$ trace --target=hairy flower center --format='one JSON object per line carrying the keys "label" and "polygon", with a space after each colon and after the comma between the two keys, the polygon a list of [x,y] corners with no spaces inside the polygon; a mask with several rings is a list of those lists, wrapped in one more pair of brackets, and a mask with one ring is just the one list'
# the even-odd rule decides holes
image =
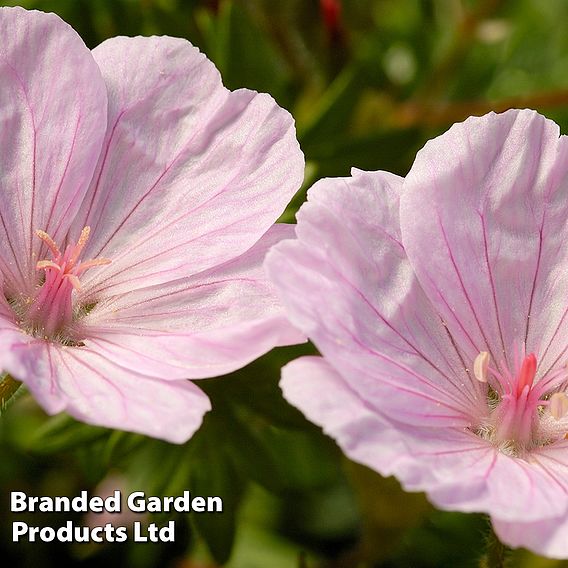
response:
{"label": "hairy flower center", "polygon": [[111,260],[103,258],[81,262],[80,256],[89,238],[90,229],[87,225],[82,231],[76,244],[68,245],[63,254],[53,240],[46,232],[39,230],[35,234],[46,244],[51,253],[52,259],[37,262],[36,269],[45,271],[45,280],[31,301],[24,317],[24,324],[36,335],[40,335],[46,338],[54,338],[59,334],[64,333],[73,321],[74,311],[72,294],[74,290],[79,290],[81,286],[79,278],[88,268],[109,264]]}
{"label": "hairy flower center", "polygon": [[491,367],[488,352],[481,352],[474,361],[474,374],[478,381],[487,384],[490,413],[488,422],[481,425],[478,433],[488,438],[499,447],[512,453],[519,454],[538,446],[550,443],[564,436],[566,427],[559,422],[568,414],[568,397],[563,389],[568,377],[566,369],[559,369],[537,379],[537,357],[532,353],[527,355],[523,353],[515,357],[514,368],[512,373],[503,362],[500,371]]}

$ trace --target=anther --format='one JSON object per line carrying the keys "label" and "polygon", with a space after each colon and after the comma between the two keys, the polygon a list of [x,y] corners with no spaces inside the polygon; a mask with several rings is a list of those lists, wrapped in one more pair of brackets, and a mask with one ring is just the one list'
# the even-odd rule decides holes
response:
{"label": "anther", "polygon": [[552,395],[549,400],[549,410],[551,415],[557,420],[559,420],[568,414],[568,397],[565,393],[561,392],[557,392]]}
{"label": "anther", "polygon": [[474,371],[474,375],[478,381],[483,383],[487,383],[488,379],[487,377],[488,373],[489,359],[489,353],[485,351],[481,351],[477,356],[474,361],[473,369]]}
{"label": "anther", "polygon": [[45,231],[41,230],[35,230],[36,234],[48,247],[52,253],[55,258],[61,255],[61,253],[57,245],[51,237]]}
{"label": "anther", "polygon": [[77,261],[89,238],[90,232],[90,226],[85,226],[82,230],[79,238],[76,245],[73,249],[73,251],[69,260],[72,265]]}
{"label": "anther", "polygon": [[53,268],[59,271],[61,271],[61,266],[56,263],[52,261],[47,260],[37,261],[36,268],[38,270],[40,270],[48,268]]}

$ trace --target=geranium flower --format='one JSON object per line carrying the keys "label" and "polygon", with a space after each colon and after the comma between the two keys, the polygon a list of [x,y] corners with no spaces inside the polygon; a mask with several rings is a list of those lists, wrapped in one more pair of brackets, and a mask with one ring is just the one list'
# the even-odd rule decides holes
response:
{"label": "geranium flower", "polygon": [[139,432],[180,443],[192,436],[210,405],[206,395],[187,379],[216,376],[235,370],[276,345],[295,342],[300,338],[286,321],[261,266],[267,248],[291,232],[285,225],[270,228],[302,181],[303,163],[291,116],[269,97],[249,90],[227,91],[214,65],[185,40],[165,37],[112,38],[90,52],[76,33],[56,15],[5,7],[0,10],[0,123],[0,270],[3,280],[0,313],[0,367],[25,384],[48,413],[65,411],[85,422]]}
{"label": "geranium flower", "polygon": [[348,456],[385,475],[396,475],[407,490],[426,491],[433,503],[442,509],[489,513],[497,534],[504,542],[555,557],[568,557],[568,370],[568,137],[559,135],[558,125],[527,109],[468,119],[425,145],[405,180],[387,173],[354,171],[351,179],[324,179],[314,186],[298,215],[297,239],[278,244],[267,258],[267,267],[286,304],[292,321],[314,341],[324,358],[300,358],[284,368],[282,386],[286,398],[335,439]]}

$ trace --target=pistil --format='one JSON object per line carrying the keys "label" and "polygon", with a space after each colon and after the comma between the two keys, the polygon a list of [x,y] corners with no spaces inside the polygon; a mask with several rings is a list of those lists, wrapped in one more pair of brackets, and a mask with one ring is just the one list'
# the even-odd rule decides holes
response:
{"label": "pistil", "polygon": [[85,271],[96,266],[110,264],[110,259],[102,258],[80,262],[80,256],[89,239],[90,227],[84,227],[76,244],[68,246],[63,254],[52,238],[46,232],[39,230],[35,234],[46,244],[51,253],[51,260],[42,260],[37,262],[36,269],[45,271],[45,281],[36,293],[27,311],[26,322],[33,332],[42,336],[47,339],[53,338],[62,333],[72,324],[74,315],[73,292],[80,289],[81,285],[79,277]]}
{"label": "pistil", "polygon": [[488,352],[481,352],[476,358],[473,365],[474,375],[480,383],[488,383],[488,389],[496,396],[492,395],[490,423],[481,425],[480,432],[487,432],[491,440],[498,445],[512,450],[517,454],[543,443],[548,443],[550,439],[542,426],[542,418],[545,414],[558,421],[568,414],[568,397],[563,391],[563,385],[566,381],[567,375],[566,370],[554,371],[537,380],[537,359],[534,353],[526,355],[523,348],[522,354],[515,355],[515,368],[512,373],[502,361],[500,370],[491,367]]}

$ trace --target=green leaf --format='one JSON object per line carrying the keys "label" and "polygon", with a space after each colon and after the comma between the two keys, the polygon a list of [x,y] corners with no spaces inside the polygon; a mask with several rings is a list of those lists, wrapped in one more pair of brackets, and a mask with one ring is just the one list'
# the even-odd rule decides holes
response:
{"label": "green leaf", "polygon": [[216,19],[202,13],[199,17],[199,23],[208,43],[207,50],[222,74],[224,84],[232,90],[244,87],[263,92],[268,92],[280,102],[285,97],[286,87],[290,80],[290,72],[287,65],[272,44],[264,29],[252,19],[246,5],[230,0],[225,0],[220,3],[219,13]]}
{"label": "green leaf", "polygon": [[91,426],[77,421],[65,414],[60,414],[49,419],[40,427],[29,441],[27,445],[27,450],[40,454],[45,454],[54,453],[71,450],[94,442],[103,438],[109,435],[110,431],[106,428]]}
{"label": "green leaf", "polygon": [[4,373],[0,378],[0,416],[4,413],[7,408],[20,396],[25,392],[25,386],[20,382],[14,379],[8,374]]}
{"label": "green leaf", "polygon": [[347,137],[340,139],[331,139],[313,148],[311,158],[319,163],[319,173],[321,177],[349,175],[351,168],[355,167],[365,170],[387,170],[402,175],[406,174],[412,163],[416,152],[428,138],[416,128],[404,130],[392,130],[374,133],[356,137]]}
{"label": "green leaf", "polygon": [[226,451],[225,435],[209,414],[193,445],[193,454],[195,458],[190,476],[190,484],[192,496],[212,497],[219,496],[223,502],[223,513],[192,513],[192,520],[199,533],[203,538],[215,560],[220,564],[224,564],[230,557],[235,537],[238,509],[244,493],[246,482],[240,471],[235,467],[231,454]]}
{"label": "green leaf", "polygon": [[275,349],[237,372],[221,377],[199,381],[199,386],[212,399],[214,408],[221,404],[228,404],[233,407],[243,407],[258,415],[274,425],[289,428],[304,428],[307,422],[301,413],[295,408],[289,405],[283,397],[279,384],[282,366],[295,358],[305,355],[312,355],[316,353],[315,348],[309,343],[301,345]]}
{"label": "green leaf", "polygon": [[312,148],[332,140],[343,137],[337,134],[344,132],[351,118],[361,92],[361,81],[357,69],[353,66],[344,70],[333,82],[322,96],[314,103],[308,102],[303,105],[310,110],[305,112],[305,117],[303,121],[301,116],[298,117],[298,135],[301,145],[307,156],[312,157]]}

